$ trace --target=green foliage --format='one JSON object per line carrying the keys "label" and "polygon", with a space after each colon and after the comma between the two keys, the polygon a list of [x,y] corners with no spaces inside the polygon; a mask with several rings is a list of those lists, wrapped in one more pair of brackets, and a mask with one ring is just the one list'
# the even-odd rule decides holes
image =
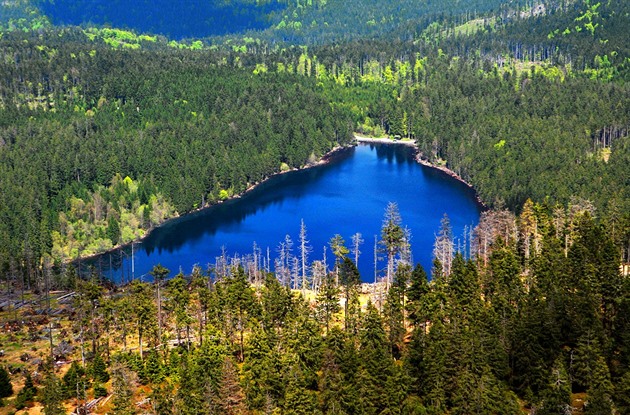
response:
{"label": "green foliage", "polygon": [[[3,145],[0,157],[2,193],[8,197],[0,207],[7,218],[0,226],[1,261],[7,265],[9,255],[17,258],[27,251],[36,258],[50,252],[57,261],[66,261],[106,250],[119,243],[128,243],[143,236],[151,229],[173,216],[222,199],[237,194],[277,172],[283,163],[292,168],[305,166],[312,157],[318,158],[338,144],[349,143],[351,126],[344,113],[333,110],[311,80],[293,75],[260,74],[252,78],[251,70],[216,64],[225,57],[221,52],[204,52],[196,56],[184,51],[158,51],[161,58],[148,65],[141,52],[112,50],[100,44],[80,41],[81,33],[69,29],[58,33],[48,33],[41,39],[20,39],[17,34],[0,39],[3,49],[30,61],[29,67],[45,70],[50,81],[44,88],[35,72],[28,70],[0,86],[0,134]],[[12,239],[14,231],[29,240],[28,248]],[[82,68],[80,77],[69,77],[70,68],[80,63]],[[1,61],[0,73],[9,73],[9,62]],[[15,139],[7,139],[11,128],[15,128]],[[120,60],[122,67],[104,65]],[[62,40],[76,37],[78,43]]]}
{"label": "green foliage", "polygon": [[106,397],[108,394],[107,388],[102,384],[98,383],[94,383],[94,394],[95,398],[102,397]]}
{"label": "green foliage", "polygon": [[336,314],[340,311],[341,308],[339,304],[339,295],[340,291],[338,287],[335,283],[334,274],[327,274],[319,290],[317,298],[317,313],[322,322],[323,322],[327,332],[329,331],[332,324],[334,323]]}
{"label": "green foliage", "polygon": [[13,393],[13,388],[11,383],[11,379],[8,371],[4,366],[0,366],[0,399],[11,396]]}
{"label": "green foliage", "polygon": [[226,358],[223,363],[221,380],[219,384],[217,400],[220,412],[229,415],[237,415],[246,413],[245,397],[239,382],[237,366],[233,363],[231,359]]}
{"label": "green foliage", "polygon": [[357,380],[359,387],[359,404],[360,412],[367,414],[374,413],[379,415],[387,406],[388,395],[387,386],[387,381],[392,369],[392,364],[385,331],[377,309],[372,304],[368,304],[368,308],[365,314],[360,334],[359,347],[359,357],[361,364]]}
{"label": "green foliage", "polygon": [[[150,390],[156,413],[310,413],[421,414],[440,413],[465,414],[519,414],[523,404],[541,414],[561,414],[568,410],[573,393],[585,393],[585,413],[613,413],[626,407],[628,313],[626,300],[630,292],[616,266],[619,261],[608,223],[599,223],[588,213],[590,205],[577,201],[567,209],[529,202],[518,217],[506,211],[486,211],[475,233],[476,245],[487,238],[488,252],[478,246],[478,259],[466,259],[461,252],[454,255],[448,275],[442,272],[429,282],[423,268],[399,261],[383,306],[379,309],[370,300],[383,300],[379,293],[371,294],[363,310],[358,304],[358,273],[353,262],[344,256],[339,267],[339,286],[333,272],[326,276],[315,299],[306,300],[280,284],[275,274],[266,274],[264,285],[251,284],[243,267],[228,267],[220,278],[206,278],[197,267],[191,276],[179,274],[161,286],[166,303],[163,309],[164,334],[173,336],[188,324],[203,330],[203,337],[170,349],[149,348],[142,359],[138,353],[114,353],[111,368],[114,413],[133,413],[137,378]],[[124,289],[136,327],[155,342],[156,308],[153,286],[135,281]],[[87,314],[93,307],[98,317],[103,290],[91,281],[78,284],[77,310]],[[83,393],[86,380],[83,369],[75,362],[63,380],[65,398],[74,398],[77,388]],[[167,269],[156,265],[153,275],[160,282],[169,274]],[[351,298],[347,316],[341,316],[340,297]],[[95,382],[94,395],[106,393],[100,379]],[[99,362],[98,354],[89,368],[95,379]],[[616,232],[625,232],[626,225],[617,222]],[[526,256],[527,237],[530,244],[529,261]],[[204,314],[203,319],[193,319],[196,313]]]}
{"label": "green foliage", "polygon": [[361,278],[358,270],[354,262],[347,257],[344,257],[339,269],[339,282],[342,288],[343,286],[344,302],[344,323],[347,331],[354,326],[356,330],[359,308],[358,288],[361,282]]}
{"label": "green foliage", "polygon": [[[77,290],[75,328],[82,330],[96,353],[104,326],[112,323],[126,346],[127,335],[137,330],[140,353],[120,353],[108,369],[98,353],[90,367],[96,396],[107,392],[102,385],[112,374],[113,414],[134,414],[135,374],[151,388],[155,413],[374,413],[518,414],[518,399],[541,414],[567,412],[572,392],[586,392],[585,413],[629,412],[630,287],[619,271],[620,258],[627,260],[630,217],[628,116],[629,76],[628,7],[627,2],[550,4],[518,9],[495,1],[435,2],[292,2],[268,22],[274,30],[237,39],[174,41],[115,28],[42,30],[49,25],[39,12],[20,0],[0,4],[0,218],[0,273],[8,280],[36,284],[49,254],[59,263],[131,242],[169,218],[236,195],[273,174],[309,165],[335,146],[350,143],[352,129],[371,135],[408,137],[417,141],[421,157],[453,171],[474,186],[486,204],[523,212],[517,218],[507,211],[485,212],[469,252],[456,253],[447,217],[439,234],[432,281],[421,267],[411,268],[403,254],[409,242],[395,205],[388,206],[380,235],[388,260],[389,291],[362,311],[359,299],[359,275],[340,234],[331,239],[336,272],[326,270],[315,298],[294,296],[273,274],[265,275],[265,286],[253,286],[242,266],[218,271],[216,281],[196,270],[190,279],[180,273],[165,285],[165,302],[159,325],[153,287],[134,280],[109,306],[94,281],[77,283],[71,267],[60,279]],[[84,368],[74,362],[61,382],[63,399],[84,398],[89,385]],[[142,347],[159,345],[158,326],[187,345],[169,350]],[[45,383],[42,398],[50,393],[49,413],[57,413],[59,383],[52,375]],[[29,377],[14,403],[23,409],[33,398],[36,390]],[[10,377],[0,368],[0,395],[12,395]],[[274,46],[279,35],[283,41],[319,44],[308,48]],[[153,278],[162,283],[169,271],[156,265]],[[594,206],[577,203],[575,196],[594,201]],[[497,15],[478,15],[489,9],[500,10]],[[372,40],[341,41],[366,36]]]}
{"label": "green foliage", "polygon": [[31,375],[28,371],[25,376],[25,381],[24,385],[17,395],[14,404],[16,409],[20,410],[24,408],[33,401],[37,393],[37,389],[34,385]]}
{"label": "green foliage", "polygon": [[90,373],[95,383],[105,383],[109,381],[110,377],[109,373],[107,371],[107,367],[101,355],[100,354],[96,354],[90,366]]}
{"label": "green foliage", "polygon": [[51,371],[46,374],[46,375],[41,393],[42,394],[41,399],[43,406],[43,411],[45,415],[62,415],[66,413],[65,407],[63,405],[63,388],[60,379]]}
{"label": "green foliage", "polygon": [[133,280],[129,287],[133,301],[131,301],[131,310],[137,331],[138,335],[138,340],[140,347],[140,359],[142,359],[143,349],[143,341],[147,333],[154,338],[157,333],[157,308],[154,299],[153,291],[149,284],[141,282],[137,280]]}
{"label": "green foliage", "polygon": [[164,378],[166,373],[166,369],[159,354],[155,349],[150,349],[147,353],[143,363],[144,363],[143,367],[139,374],[141,380],[145,383],[159,384]]}
{"label": "green foliage", "polygon": [[571,405],[570,395],[571,391],[570,383],[564,362],[564,358],[561,354],[555,361],[548,376],[547,385],[542,394],[541,410],[536,412],[544,414],[562,414],[567,412]]}
{"label": "green foliage", "polygon": [[134,374],[127,365],[123,356],[119,355],[114,359],[111,367],[112,377],[112,408],[111,413],[117,415],[130,415],[135,413],[135,406],[132,400],[134,383],[135,379]]}
{"label": "green foliage", "polygon": [[78,362],[74,361],[62,379],[62,384],[63,398],[68,399],[74,397],[80,399],[85,399],[85,393],[89,386],[89,383],[86,377],[86,371]]}

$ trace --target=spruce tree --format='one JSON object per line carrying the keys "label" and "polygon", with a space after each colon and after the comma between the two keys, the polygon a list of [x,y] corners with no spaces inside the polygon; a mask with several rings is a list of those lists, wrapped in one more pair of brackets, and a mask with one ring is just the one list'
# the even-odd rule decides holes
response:
{"label": "spruce tree", "polygon": [[615,395],[614,393],[615,404],[620,414],[625,414],[630,413],[630,371],[627,371],[615,385]]}
{"label": "spruce tree", "polygon": [[246,399],[240,384],[238,369],[231,359],[226,356],[222,369],[222,374],[219,386],[217,404],[222,414],[229,415],[243,415],[247,413]]}
{"label": "spruce tree", "polygon": [[9,373],[4,366],[0,366],[0,399],[11,396],[13,393],[13,389]]}
{"label": "spruce tree", "polygon": [[344,398],[343,394],[344,388],[344,383],[343,374],[338,364],[335,360],[335,353],[328,349],[324,351],[322,366],[319,372],[318,386],[319,392],[318,397],[321,411],[325,414],[339,414],[343,413],[342,407]]}
{"label": "spruce tree", "polygon": [[326,330],[326,334],[330,330],[331,324],[334,320],[336,314],[340,311],[339,296],[340,291],[335,282],[334,276],[332,274],[328,274],[322,284],[317,297],[317,313]]}
{"label": "spruce tree", "polygon": [[591,378],[590,386],[587,392],[588,398],[585,405],[585,413],[589,415],[608,415],[614,413],[614,407],[612,398],[614,395],[614,389],[610,377],[610,373],[607,365],[605,361],[601,356],[597,356],[593,365],[593,371]]}
{"label": "spruce tree", "polygon": [[359,355],[361,366],[358,381],[360,388],[360,404],[362,413],[380,413],[387,407],[387,381],[391,373],[391,356],[385,331],[377,309],[369,302],[364,319],[360,335],[360,344]]}
{"label": "spruce tree", "polygon": [[15,406],[17,410],[22,409],[26,407],[28,403],[32,402],[32,401],[36,395],[37,391],[36,387],[34,385],[30,372],[27,372],[25,376],[25,382],[23,388],[19,391],[17,396],[15,400]]}
{"label": "spruce tree", "polygon": [[425,322],[427,317],[427,310],[425,298],[429,292],[429,285],[427,275],[422,265],[416,264],[411,274],[410,285],[407,291],[407,310],[409,317],[410,323],[415,327]]}
{"label": "spruce tree", "polygon": [[317,414],[317,408],[315,392],[305,387],[306,381],[299,368],[292,366],[288,372],[288,379],[285,397],[284,414],[291,415],[306,415]]}
{"label": "spruce tree", "polygon": [[74,361],[62,379],[62,389],[64,398],[67,399],[74,397],[80,400],[85,399],[85,391],[89,386],[85,371],[83,367],[79,363]]}
{"label": "spruce tree", "polygon": [[571,387],[563,356],[561,355],[556,358],[548,377],[547,387],[542,393],[541,407],[537,414],[546,415],[563,415],[570,411],[571,405]]}
{"label": "spruce tree", "polygon": [[135,408],[132,400],[133,396],[133,392],[132,388],[133,384],[132,374],[128,367],[121,361],[114,362],[112,369],[112,394],[113,392],[112,403],[113,407],[111,413],[113,415],[133,415],[135,412]]}
{"label": "spruce tree", "polygon": [[[214,403],[210,400],[216,398],[216,390],[213,390],[210,384],[206,385],[207,375],[201,372],[197,366],[197,362],[192,353],[184,352],[179,363],[179,385],[174,400],[175,412],[184,415],[193,415],[206,412],[208,406]],[[206,392],[209,392],[209,396],[206,396]]]}
{"label": "spruce tree", "polygon": [[345,256],[339,268],[339,280],[340,284],[343,288],[344,300],[344,325],[347,332],[351,329],[356,329],[356,315],[358,312],[358,302],[359,302],[357,289],[361,281],[359,272],[356,266],[352,260]]}
{"label": "spruce tree", "polygon": [[92,362],[91,367],[91,375],[95,382],[104,383],[108,382],[110,378],[109,372],[108,374],[106,364],[100,354],[96,354]]}
{"label": "spruce tree", "polygon": [[387,288],[392,283],[394,276],[394,261],[397,253],[400,252],[402,245],[405,239],[405,232],[401,225],[402,221],[398,206],[395,202],[389,202],[385,210],[383,222],[381,229],[381,244],[383,247],[387,256],[387,273],[386,278]]}
{"label": "spruce tree", "polygon": [[51,369],[46,374],[42,391],[42,396],[43,412],[47,415],[62,415],[66,413],[66,411],[63,405],[63,390],[62,385],[59,379]]}

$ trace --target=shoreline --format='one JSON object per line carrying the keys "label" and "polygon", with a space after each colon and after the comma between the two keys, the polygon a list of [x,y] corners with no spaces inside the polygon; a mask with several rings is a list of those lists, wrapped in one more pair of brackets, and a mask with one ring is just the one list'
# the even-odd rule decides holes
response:
{"label": "shoreline", "polygon": [[465,180],[455,172],[444,166],[440,166],[433,163],[427,158],[419,150],[415,156],[415,160],[420,164],[424,166],[432,168],[438,170],[451,177],[463,184],[474,192],[475,199],[480,206],[485,210],[489,209],[488,207],[480,197],[473,185]]}
{"label": "shoreline", "polygon": [[438,170],[463,184],[473,191],[475,199],[480,206],[484,209],[488,209],[487,205],[481,200],[475,188],[455,172],[444,166],[440,166],[433,163],[420,152],[415,141],[407,139],[396,140],[386,137],[367,137],[354,133],[354,142],[344,145],[337,145],[320,157],[317,161],[307,164],[302,167],[277,172],[269,176],[258,182],[252,184],[243,191],[230,197],[187,212],[183,214],[178,214],[147,230],[143,237],[124,244],[119,244],[105,251],[73,259],[62,264],[74,264],[79,263],[83,260],[89,260],[130,246],[141,242],[150,236],[153,231],[174,221],[179,220],[187,216],[201,212],[205,210],[226,202],[242,198],[259,186],[274,177],[289,173],[308,169],[328,164],[337,153],[361,143],[368,144],[401,145],[414,148],[416,152],[414,159],[423,166]]}
{"label": "shoreline", "polygon": [[355,133],[354,136],[355,140],[359,143],[367,143],[391,145],[404,145],[412,147],[416,150],[415,160],[420,164],[427,167],[438,170],[460,182],[466,186],[474,192],[475,199],[480,206],[486,211],[488,207],[481,199],[473,185],[468,182],[452,170],[447,167],[438,165],[430,161],[419,149],[415,141],[406,139],[402,140],[393,140],[387,137],[381,137],[375,138],[362,136]]}
{"label": "shoreline", "polygon": [[354,136],[356,142],[361,143],[387,144],[398,145],[404,145],[412,147],[417,148],[415,141],[409,139],[405,139],[395,140],[388,137],[368,137],[359,135],[355,133]]}
{"label": "shoreline", "polygon": [[[337,145],[320,157],[317,161],[309,163],[299,168],[293,168],[285,171],[281,171],[274,173],[258,182],[252,184],[240,193],[234,195],[222,200],[194,209],[183,214],[178,213],[174,216],[157,225],[150,228],[146,232],[142,237],[130,242],[122,244],[118,244],[107,250],[89,255],[83,256],[66,261],[62,261],[62,265],[72,265],[79,263],[83,260],[89,260],[130,246],[141,242],[150,236],[153,231],[172,222],[213,207],[226,202],[238,199],[243,197],[260,185],[266,182],[272,178],[280,175],[312,168],[328,164],[333,156],[346,149],[355,146],[355,142],[344,145]],[[77,270],[80,274],[80,269]]]}

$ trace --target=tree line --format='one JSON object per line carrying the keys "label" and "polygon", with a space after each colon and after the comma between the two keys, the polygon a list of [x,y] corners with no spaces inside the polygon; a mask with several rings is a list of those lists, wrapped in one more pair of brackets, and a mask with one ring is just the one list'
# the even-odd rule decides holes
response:
{"label": "tree line", "polygon": [[[71,333],[57,337],[56,344],[65,342],[74,346],[74,364],[63,377],[50,370],[33,385],[48,414],[56,404],[66,401],[82,406],[93,396],[113,394],[111,413],[215,413],[430,414],[518,414],[525,410],[538,414],[563,414],[578,408],[588,414],[624,413],[629,410],[630,370],[628,328],[630,321],[630,286],[619,270],[620,254],[614,243],[614,226],[595,220],[592,206],[579,202],[566,207],[527,202],[518,217],[507,211],[487,211],[471,237],[471,246],[458,250],[446,219],[436,240],[434,264],[430,274],[396,254],[392,266],[391,280],[368,288],[360,286],[360,276],[348,249],[339,249],[340,257],[327,271],[321,285],[313,290],[291,290],[278,273],[258,269],[256,274],[240,263],[174,275],[158,264],[152,269],[153,283],[136,281],[107,291],[99,284],[97,274],[87,280],[75,279],[75,293]],[[389,206],[381,236],[386,250],[397,233],[395,207]]]}

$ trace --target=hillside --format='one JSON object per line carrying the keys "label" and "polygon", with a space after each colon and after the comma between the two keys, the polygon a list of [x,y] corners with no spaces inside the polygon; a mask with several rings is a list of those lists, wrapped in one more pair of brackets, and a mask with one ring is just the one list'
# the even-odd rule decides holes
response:
{"label": "hillside", "polygon": [[[2,287],[4,370],[0,370],[0,395],[7,398],[6,413],[36,404],[50,414],[65,413],[62,407],[110,396],[96,411],[120,414],[144,413],[507,414],[616,414],[630,411],[629,285],[619,266],[630,261],[630,7],[626,2],[381,1],[377,0],[284,2],[214,1],[188,8],[174,2],[84,2],[9,0],[0,3],[0,277]],[[393,211],[384,221],[380,245],[390,273],[381,285],[364,288],[359,302],[359,274],[342,242],[330,245],[329,261],[314,261],[301,287],[307,299],[281,285],[274,270],[236,259],[219,267],[176,276],[156,264],[153,285],[137,281],[126,287],[108,287],[102,275],[77,276],[71,261],[137,240],[166,220],[226,200],[274,174],[311,165],[334,148],[352,143],[353,133],[415,140],[424,161],[451,170],[472,185],[488,209],[462,250],[455,243],[446,218],[436,236],[433,270],[412,266],[402,253],[409,240]],[[55,371],[47,360],[46,342],[73,345]],[[77,301],[48,305],[47,291],[65,289]]]}

